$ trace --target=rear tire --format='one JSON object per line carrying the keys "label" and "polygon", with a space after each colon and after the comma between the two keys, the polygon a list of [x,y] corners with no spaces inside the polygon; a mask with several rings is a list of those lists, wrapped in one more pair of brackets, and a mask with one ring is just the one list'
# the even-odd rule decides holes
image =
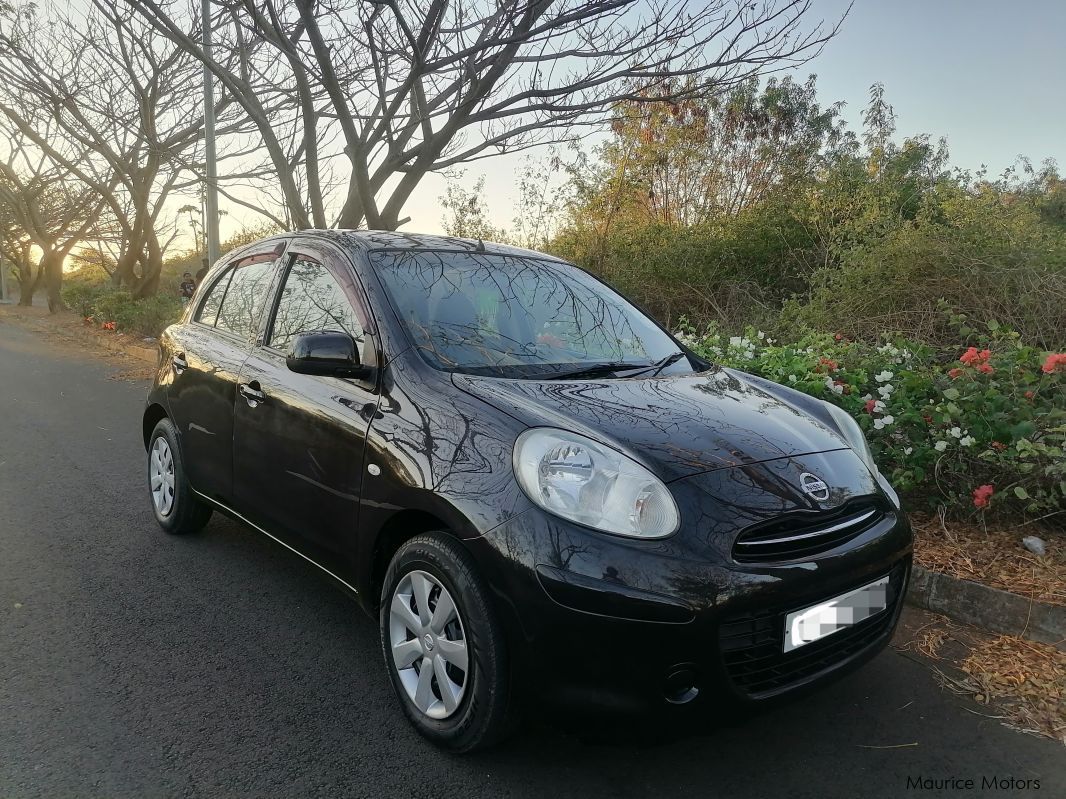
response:
{"label": "rear tire", "polygon": [[156,519],[162,529],[169,534],[182,535],[198,532],[205,526],[212,513],[212,509],[196,496],[187,480],[176,429],[169,418],[163,418],[157,424],[149,437],[148,450],[148,470],[149,496]]}
{"label": "rear tire", "polygon": [[442,748],[459,754],[484,749],[502,740],[515,727],[516,717],[512,704],[504,636],[485,587],[468,552],[446,533],[429,533],[407,541],[393,557],[384,580],[379,617],[381,641],[387,669],[405,715],[420,734]]}

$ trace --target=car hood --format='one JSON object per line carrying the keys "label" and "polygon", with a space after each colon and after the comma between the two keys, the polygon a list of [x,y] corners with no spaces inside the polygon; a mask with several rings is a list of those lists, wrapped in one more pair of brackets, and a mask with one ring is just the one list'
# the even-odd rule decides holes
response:
{"label": "car hood", "polygon": [[717,469],[779,458],[848,448],[819,401],[768,381],[728,369],[716,367],[697,374],[670,377],[565,381],[512,380],[452,373],[452,382],[459,388],[528,425],[557,427],[580,433],[606,444],[619,445],[666,482]]}

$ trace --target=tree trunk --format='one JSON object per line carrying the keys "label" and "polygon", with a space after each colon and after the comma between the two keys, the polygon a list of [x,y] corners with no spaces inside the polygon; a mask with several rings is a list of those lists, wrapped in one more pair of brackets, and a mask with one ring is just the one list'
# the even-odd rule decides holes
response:
{"label": "tree trunk", "polygon": [[60,252],[45,253],[40,264],[41,275],[43,275],[47,293],[48,305],[50,313],[55,313],[65,308],[61,294],[62,287],[64,254]]}
{"label": "tree trunk", "polygon": [[116,267],[110,278],[113,286],[117,288],[126,285],[131,287],[135,285],[136,279],[134,268],[137,258],[137,254],[135,248],[127,244],[126,250],[122,252],[116,263]]}
{"label": "tree trunk", "polygon": [[158,239],[153,230],[145,230],[144,245],[140,260],[141,264],[141,278],[133,292],[133,296],[138,299],[154,295],[158,289],[163,262],[162,253]]}
{"label": "tree trunk", "polygon": [[35,275],[33,265],[29,260],[28,256],[24,256],[17,265],[17,277],[20,295],[19,305],[27,307],[32,305],[33,297],[41,282],[44,270],[38,269]]}

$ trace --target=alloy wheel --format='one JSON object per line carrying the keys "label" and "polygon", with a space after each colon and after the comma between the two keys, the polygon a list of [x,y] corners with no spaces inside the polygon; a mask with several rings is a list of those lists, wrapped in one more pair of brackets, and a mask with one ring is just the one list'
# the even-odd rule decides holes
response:
{"label": "alloy wheel", "polygon": [[393,591],[389,613],[390,641],[393,663],[408,697],[419,711],[432,719],[445,719],[452,715],[460,705],[470,680],[469,652],[464,627],[456,605],[449,592],[437,578],[424,571],[414,570],[404,575]]}

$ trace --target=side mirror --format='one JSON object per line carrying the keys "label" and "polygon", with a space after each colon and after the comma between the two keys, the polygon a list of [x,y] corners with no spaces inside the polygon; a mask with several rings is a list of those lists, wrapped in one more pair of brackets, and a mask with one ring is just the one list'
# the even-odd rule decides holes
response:
{"label": "side mirror", "polygon": [[287,369],[297,373],[348,378],[367,379],[373,375],[373,367],[361,365],[356,343],[349,334],[338,332],[315,332],[296,335],[292,342],[286,360]]}

